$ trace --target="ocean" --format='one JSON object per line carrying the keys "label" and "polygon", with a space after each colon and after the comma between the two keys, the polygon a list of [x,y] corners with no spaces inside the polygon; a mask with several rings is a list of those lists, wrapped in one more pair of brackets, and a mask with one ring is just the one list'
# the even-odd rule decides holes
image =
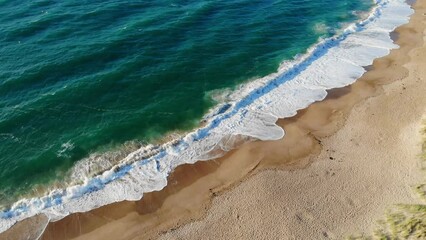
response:
{"label": "ocean", "polygon": [[324,98],[328,89],[345,86],[353,82],[365,72],[364,67],[396,46],[389,38],[389,32],[406,21],[411,10],[403,0],[343,0],[339,1],[325,0],[306,1],[302,0],[236,0],[218,1],[200,0],[172,1],[168,0],[148,1],[20,1],[0,1],[0,207],[0,230],[5,230],[15,222],[38,213],[44,213],[54,220],[73,212],[84,211],[116,201],[140,199],[143,193],[161,189],[167,184],[167,176],[178,165],[214,158],[246,141],[279,139],[285,135],[285,131],[274,124],[277,119],[294,115],[296,111]]}

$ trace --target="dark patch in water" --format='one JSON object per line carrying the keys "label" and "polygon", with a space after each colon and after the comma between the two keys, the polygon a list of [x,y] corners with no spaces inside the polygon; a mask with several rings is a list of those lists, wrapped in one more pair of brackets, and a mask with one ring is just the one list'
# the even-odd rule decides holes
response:
{"label": "dark patch in water", "polygon": [[374,69],[374,66],[373,65],[370,65],[362,67],[367,71],[370,71]]}
{"label": "dark patch in water", "polygon": [[416,2],[416,0],[406,0],[406,3],[410,5],[411,6],[413,6]]}
{"label": "dark patch in water", "polygon": [[390,37],[394,43],[395,42],[399,39],[399,33],[395,31],[394,31],[390,33]]}
{"label": "dark patch in water", "polygon": [[218,114],[221,114],[227,111],[232,105],[228,103],[224,105],[219,109]]}

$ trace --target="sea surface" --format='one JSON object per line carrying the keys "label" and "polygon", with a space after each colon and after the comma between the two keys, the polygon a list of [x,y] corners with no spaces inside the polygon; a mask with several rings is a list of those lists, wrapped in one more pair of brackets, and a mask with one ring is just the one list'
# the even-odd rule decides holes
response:
{"label": "sea surface", "polygon": [[163,0],[153,1],[77,1],[73,0],[55,1],[25,1],[1,1],[0,9],[0,204],[13,202],[23,194],[31,193],[42,185],[64,180],[75,163],[91,154],[119,148],[129,141],[148,143],[161,139],[165,134],[179,130],[185,131],[198,126],[200,120],[215,103],[214,91],[233,87],[248,80],[275,72],[282,61],[303,53],[321,37],[331,36],[344,25],[359,18],[359,13],[368,10],[372,4],[371,0],[316,1],[294,0],[236,0],[216,1],[198,0],[176,1]]}
{"label": "sea surface", "polygon": [[[119,200],[140,198],[145,191],[162,189],[166,183],[167,175],[179,164],[212,158],[206,152],[225,151],[241,140],[256,139],[267,140],[283,137],[284,132],[273,124],[277,118],[293,115],[297,110],[323,98],[326,89],[350,84],[364,72],[363,66],[370,64],[374,58],[385,55],[394,47],[387,33],[406,21],[410,12],[402,0],[262,0],[222,0],[90,1],[63,0],[59,1],[2,0],[0,4],[0,206],[2,219],[23,218],[61,205],[61,210],[50,211],[63,216],[69,212],[89,210],[92,206],[83,202],[93,201],[96,206]],[[350,46],[349,38],[363,39],[363,30],[369,44],[359,41]],[[3,230],[16,220],[1,225]],[[322,64],[312,70],[314,64]]]}

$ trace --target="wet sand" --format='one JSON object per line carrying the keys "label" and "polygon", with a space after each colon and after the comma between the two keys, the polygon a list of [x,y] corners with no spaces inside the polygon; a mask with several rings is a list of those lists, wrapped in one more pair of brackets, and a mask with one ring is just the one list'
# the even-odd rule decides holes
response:
{"label": "wet sand", "polygon": [[[162,191],[145,194],[142,200],[134,202],[120,202],[84,213],[73,214],[57,222],[49,223],[41,239],[270,239],[340,239],[345,236],[371,230],[387,208],[397,203],[413,203],[418,201],[410,189],[423,178],[418,157],[421,149],[419,132],[423,113],[426,113],[426,48],[423,42],[426,7],[425,1],[418,1],[415,6],[416,12],[409,24],[397,29],[397,43],[402,47],[383,58],[377,59],[364,76],[355,83],[344,88],[331,90],[326,99],[298,112],[295,117],[279,120],[278,124],[285,129],[286,135],[282,140],[248,143],[218,159],[178,167],[169,178],[169,184]],[[38,217],[18,224],[1,235],[0,239],[18,239],[23,229],[31,229],[31,237],[40,234],[33,226],[44,229],[46,218]]]}

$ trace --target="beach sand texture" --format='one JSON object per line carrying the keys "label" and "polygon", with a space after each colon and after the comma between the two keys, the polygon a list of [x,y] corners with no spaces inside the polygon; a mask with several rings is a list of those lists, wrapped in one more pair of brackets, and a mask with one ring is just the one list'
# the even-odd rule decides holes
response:
{"label": "beach sand texture", "polygon": [[[416,1],[415,12],[408,24],[397,29],[399,49],[391,51],[390,55],[376,60],[370,70],[355,83],[344,88],[331,90],[325,100],[313,104],[292,118],[279,120],[279,125],[285,129],[286,135],[282,140],[247,143],[222,158],[178,167],[169,178],[169,184],[162,191],[145,194],[141,201],[116,203],[85,213],[73,214],[57,222],[49,223],[40,239],[245,239],[341,239],[352,234],[365,232],[369,233],[388,208],[397,203],[415,203],[419,201],[411,188],[424,179],[419,158],[421,143],[420,128],[426,112],[426,47],[423,40],[426,21],[426,1]],[[19,239],[24,229],[31,229],[33,236],[38,236],[46,224],[46,219],[39,217],[19,223],[1,235],[0,239]]]}

